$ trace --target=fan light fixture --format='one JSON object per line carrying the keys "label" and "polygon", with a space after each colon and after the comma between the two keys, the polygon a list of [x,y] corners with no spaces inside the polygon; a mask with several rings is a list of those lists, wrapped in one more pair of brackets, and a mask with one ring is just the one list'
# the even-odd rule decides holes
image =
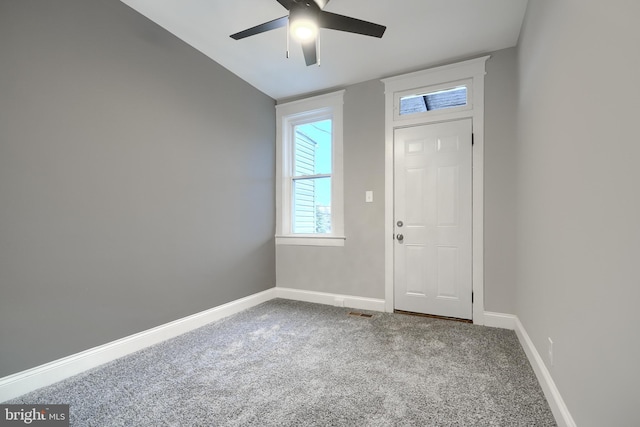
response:
{"label": "fan light fixture", "polygon": [[319,28],[334,30],[374,37],[381,38],[386,30],[385,26],[342,15],[329,12],[323,10],[330,0],[275,0],[282,6],[288,10],[289,14],[255,26],[231,35],[234,40],[238,40],[287,26],[287,53],[285,57],[289,58],[289,43],[290,37],[300,42],[306,65],[319,64],[318,54],[320,49]]}
{"label": "fan light fixture", "polygon": [[315,39],[318,33],[318,27],[316,23],[311,19],[305,18],[300,18],[293,20],[290,24],[290,33],[292,37],[296,40],[300,42],[304,42],[309,41]]}

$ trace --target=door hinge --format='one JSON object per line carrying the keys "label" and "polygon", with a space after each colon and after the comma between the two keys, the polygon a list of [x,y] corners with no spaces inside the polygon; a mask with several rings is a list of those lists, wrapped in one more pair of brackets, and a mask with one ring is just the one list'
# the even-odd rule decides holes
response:
{"label": "door hinge", "polygon": [[472,141],[472,146],[473,146],[475,142],[474,141],[474,133],[472,133],[472,139],[471,137]]}
{"label": "door hinge", "polygon": [[472,294],[471,301],[473,305],[474,302],[474,294],[472,290]]}

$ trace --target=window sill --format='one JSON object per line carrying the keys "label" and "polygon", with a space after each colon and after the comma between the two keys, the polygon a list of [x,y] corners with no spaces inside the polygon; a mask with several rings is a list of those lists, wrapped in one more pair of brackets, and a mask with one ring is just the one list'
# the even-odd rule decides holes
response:
{"label": "window sill", "polygon": [[337,247],[344,246],[346,237],[342,236],[334,236],[304,235],[281,235],[276,237],[275,235],[276,245],[287,245],[310,246],[322,246]]}

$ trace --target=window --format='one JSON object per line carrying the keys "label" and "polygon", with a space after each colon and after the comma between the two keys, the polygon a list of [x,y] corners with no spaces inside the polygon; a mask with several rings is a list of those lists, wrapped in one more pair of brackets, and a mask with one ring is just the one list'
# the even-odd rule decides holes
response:
{"label": "window", "polygon": [[449,113],[457,111],[468,110],[472,108],[470,96],[470,82],[467,80],[414,89],[397,93],[395,101],[397,108],[394,115],[395,119],[413,119],[424,115],[443,114]]}
{"label": "window", "polygon": [[292,230],[294,234],[326,234],[331,232],[331,177],[332,119],[324,119],[319,121],[297,125],[294,128],[293,157],[293,164],[292,183],[293,195]]}
{"label": "window", "polygon": [[461,86],[424,94],[407,96],[400,98],[400,115],[412,114],[442,109],[467,105],[467,90],[466,86]]}
{"label": "window", "polygon": [[276,105],[277,127],[277,182],[276,195],[277,213],[276,244],[282,244],[333,246],[344,246],[343,219],[342,160],[342,104],[344,90],[330,94],[284,104]]}

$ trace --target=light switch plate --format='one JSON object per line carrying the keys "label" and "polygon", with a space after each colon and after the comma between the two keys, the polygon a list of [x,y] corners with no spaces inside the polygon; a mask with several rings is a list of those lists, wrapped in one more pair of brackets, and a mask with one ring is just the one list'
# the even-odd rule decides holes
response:
{"label": "light switch plate", "polygon": [[373,202],[373,191],[366,191],[365,194],[365,200],[368,204],[369,203]]}

